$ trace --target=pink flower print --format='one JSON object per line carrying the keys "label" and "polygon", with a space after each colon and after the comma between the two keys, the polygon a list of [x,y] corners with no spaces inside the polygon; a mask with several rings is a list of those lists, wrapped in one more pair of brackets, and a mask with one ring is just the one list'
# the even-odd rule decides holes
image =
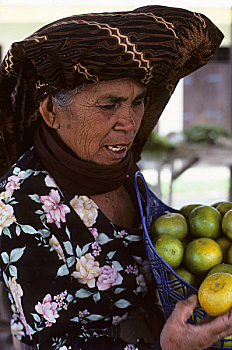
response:
{"label": "pink flower print", "polygon": [[16,190],[20,188],[20,187],[19,183],[23,176],[25,172],[26,171],[20,171],[18,175],[13,175],[8,178],[8,181],[5,187],[6,191],[13,193],[15,189]]}
{"label": "pink flower print", "polygon": [[97,235],[98,237],[98,232],[96,228],[89,228],[89,230],[93,236],[96,241]]}
{"label": "pink flower print", "polygon": [[135,275],[139,275],[138,274],[139,270],[138,272],[138,268],[139,267],[135,266],[133,272]]}
{"label": "pink flower print", "polygon": [[92,253],[95,257],[99,255],[102,250],[98,243],[98,242],[95,241],[91,246],[92,250],[93,248],[93,253]]}
{"label": "pink flower print", "polygon": [[128,265],[125,270],[126,273],[128,274],[133,273],[133,266],[132,265]]}
{"label": "pink flower print", "polygon": [[80,322],[83,324],[87,324],[88,322],[89,321],[85,320],[85,316],[91,315],[90,314],[90,312],[86,309],[82,311],[79,311],[78,315],[79,321]]}
{"label": "pink flower print", "polygon": [[112,264],[112,267],[106,265],[100,268],[100,274],[98,278],[97,285],[98,289],[100,290],[104,290],[108,289],[112,286],[118,285],[122,283],[123,279],[123,278],[118,272]]}
{"label": "pink flower print", "polygon": [[133,267],[132,265],[128,265],[125,270],[126,273],[128,274],[132,273],[136,275],[138,275],[138,267],[136,266]]}
{"label": "pink flower print", "polygon": [[128,234],[125,230],[123,230],[119,232],[118,233],[121,238],[124,236],[128,235]]}
{"label": "pink flower print", "polygon": [[58,228],[62,227],[61,226],[60,221],[64,222],[66,221],[65,216],[66,214],[70,212],[70,210],[67,206],[63,204],[59,204],[60,200],[60,197],[58,191],[53,189],[49,192],[49,196],[40,196],[41,201],[43,205],[42,207],[44,211],[46,214],[47,222],[50,223],[56,222],[55,223]]}
{"label": "pink flower print", "polygon": [[35,310],[44,317],[47,321],[51,323],[55,323],[56,322],[56,318],[60,317],[59,316],[57,312],[57,306],[58,306],[56,302],[52,302],[52,298],[50,294],[47,294],[43,300],[42,305],[39,301],[38,303],[35,307]]}

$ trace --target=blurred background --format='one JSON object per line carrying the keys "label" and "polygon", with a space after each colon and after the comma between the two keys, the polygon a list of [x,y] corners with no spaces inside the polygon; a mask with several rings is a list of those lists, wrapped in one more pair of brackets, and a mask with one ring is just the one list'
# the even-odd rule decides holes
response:
{"label": "blurred background", "polygon": [[[177,209],[186,204],[195,203],[210,204],[223,200],[232,200],[232,56],[232,0],[128,0],[107,1],[102,0],[0,0],[0,61],[4,57],[12,42],[20,41],[42,26],[57,19],[75,14],[94,12],[131,10],[137,7],[152,4],[168,6],[181,7],[205,14],[221,29],[225,36],[221,46],[213,59],[209,64],[182,80],[179,84],[169,103],[161,117],[160,121],[148,141],[139,164],[144,175],[150,186],[163,201]],[[5,350],[12,350],[8,324],[8,314],[5,308],[5,304],[0,302],[0,349]],[[2,297],[0,287],[0,301]]]}

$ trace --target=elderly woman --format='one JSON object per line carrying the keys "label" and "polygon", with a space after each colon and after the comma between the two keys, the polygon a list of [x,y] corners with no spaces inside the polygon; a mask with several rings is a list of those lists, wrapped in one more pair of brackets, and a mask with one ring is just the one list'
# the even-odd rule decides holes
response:
{"label": "elderly woman", "polygon": [[230,312],[200,326],[190,325],[187,321],[197,304],[197,297],[193,296],[177,305],[171,317],[165,322],[157,300],[155,284],[149,276],[140,223],[140,217],[133,184],[133,178],[143,146],[180,79],[208,62],[222,40],[222,34],[205,16],[181,9],[158,6],[148,6],[129,12],[79,15],[60,20],[44,27],[25,40],[12,45],[1,66],[0,87],[1,164],[3,168],[11,167],[1,180],[0,222],[1,234],[1,266],[2,280],[6,285],[13,312],[11,324],[12,332],[20,349],[72,349],[128,349],[198,350],[207,348],[219,339],[232,333],[232,317]]}

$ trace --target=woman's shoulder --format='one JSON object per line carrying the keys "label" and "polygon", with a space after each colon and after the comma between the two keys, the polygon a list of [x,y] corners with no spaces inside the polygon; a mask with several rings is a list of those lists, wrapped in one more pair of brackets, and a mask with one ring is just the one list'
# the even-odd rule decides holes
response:
{"label": "woman's shoulder", "polygon": [[5,186],[9,177],[15,175],[19,175],[17,174],[21,171],[36,170],[42,170],[42,168],[38,155],[35,150],[34,147],[32,147],[18,159],[18,161],[10,167],[0,179],[0,192],[2,192],[5,188]]}

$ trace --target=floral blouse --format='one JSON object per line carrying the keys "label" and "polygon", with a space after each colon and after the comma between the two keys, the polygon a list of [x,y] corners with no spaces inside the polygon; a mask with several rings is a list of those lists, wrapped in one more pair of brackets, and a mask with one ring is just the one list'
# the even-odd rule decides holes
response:
{"label": "floral blouse", "polygon": [[0,261],[2,280],[6,285],[13,312],[11,324],[12,333],[20,340],[28,344],[35,345],[37,349],[71,349],[75,341],[84,342],[90,338],[104,334],[105,330],[125,319],[131,307],[142,305],[147,293],[147,286],[141,268],[146,256],[140,231],[136,229],[123,229],[112,224],[99,209],[92,199],[83,194],[72,195],[62,192],[55,182],[42,167],[35,152],[32,147],[12,168],[1,180],[0,207]]}

